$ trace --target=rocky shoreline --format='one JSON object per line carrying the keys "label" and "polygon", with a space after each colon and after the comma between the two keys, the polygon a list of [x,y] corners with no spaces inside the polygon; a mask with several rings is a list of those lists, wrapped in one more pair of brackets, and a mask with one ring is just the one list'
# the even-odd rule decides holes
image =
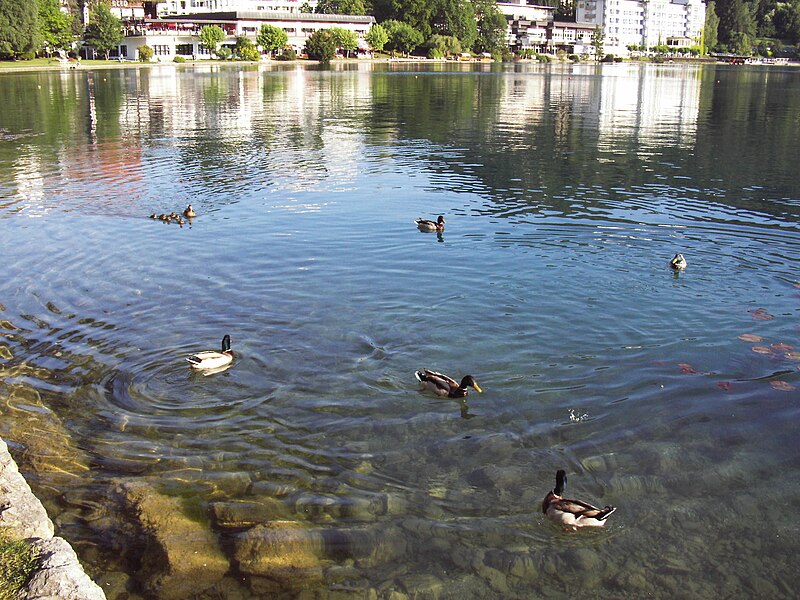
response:
{"label": "rocky shoreline", "polygon": [[29,600],[40,600],[56,598],[60,600],[105,600],[106,596],[100,586],[90,579],[83,569],[74,550],[67,541],[54,535],[54,526],[41,502],[33,493],[9,452],[7,444],[0,437],[0,527],[13,537],[24,539],[39,550],[39,566],[20,597]]}

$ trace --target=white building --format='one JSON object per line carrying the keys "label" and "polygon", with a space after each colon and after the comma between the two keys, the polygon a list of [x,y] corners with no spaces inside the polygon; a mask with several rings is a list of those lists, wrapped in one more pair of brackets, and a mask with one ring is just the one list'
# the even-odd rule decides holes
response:
{"label": "white building", "polygon": [[288,45],[301,54],[307,39],[317,31],[337,27],[355,32],[361,47],[366,47],[365,35],[376,20],[371,16],[363,16],[276,12],[234,12],[201,13],[168,17],[160,19],[145,19],[143,23],[131,23],[123,29],[124,36],[118,48],[118,56],[135,61],[138,57],[138,49],[145,44],[153,48],[155,61],[168,62],[179,56],[187,58],[210,58],[210,53],[200,42],[199,34],[202,27],[208,25],[217,25],[227,34],[221,45],[232,46],[240,35],[254,42],[262,24],[268,24],[280,28],[288,34]]}
{"label": "white building", "polygon": [[618,55],[628,55],[627,47],[631,45],[650,47],[658,45],[667,45],[678,47],[700,45],[705,19],[705,4],[700,0],[578,0],[576,7],[576,21],[600,25],[604,38],[604,48],[606,52]]}
{"label": "white building", "polygon": [[165,2],[158,2],[157,11],[159,16],[165,16],[236,11],[260,11],[279,12],[300,13],[300,7],[304,4],[308,4],[311,9],[315,8],[318,0],[170,0]]}

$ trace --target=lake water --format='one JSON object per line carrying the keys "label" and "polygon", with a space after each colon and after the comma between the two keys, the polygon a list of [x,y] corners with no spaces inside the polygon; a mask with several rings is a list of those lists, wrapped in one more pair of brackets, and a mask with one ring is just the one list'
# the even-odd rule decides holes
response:
{"label": "lake water", "polygon": [[[437,598],[794,598],[798,587],[800,480],[800,70],[721,66],[364,63],[320,68],[298,65],[93,70],[0,74],[0,399],[0,431],[58,527],[111,598],[170,597]],[[169,586],[153,574],[155,546],[133,514],[139,491],[174,517],[158,524],[164,537],[196,536],[224,566],[204,576],[176,543]],[[571,532],[545,520],[540,505],[560,467],[568,471],[567,495],[618,508],[605,529]],[[420,392],[413,371],[423,367],[476,378],[483,390],[462,403]],[[184,356],[219,345],[228,332],[237,356],[230,369],[206,377],[189,369]],[[190,202],[199,216],[182,226],[149,219],[151,213],[181,212]],[[418,232],[413,219],[443,215],[448,223],[442,235]],[[679,274],[666,264],[679,251],[689,263]]]}

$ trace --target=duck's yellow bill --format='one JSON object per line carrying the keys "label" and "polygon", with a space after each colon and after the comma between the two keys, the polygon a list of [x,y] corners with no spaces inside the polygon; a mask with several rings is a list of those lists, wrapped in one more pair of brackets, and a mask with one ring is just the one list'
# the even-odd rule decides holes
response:
{"label": "duck's yellow bill", "polygon": [[480,393],[482,393],[482,389],[480,387],[476,382],[474,385],[474,389]]}

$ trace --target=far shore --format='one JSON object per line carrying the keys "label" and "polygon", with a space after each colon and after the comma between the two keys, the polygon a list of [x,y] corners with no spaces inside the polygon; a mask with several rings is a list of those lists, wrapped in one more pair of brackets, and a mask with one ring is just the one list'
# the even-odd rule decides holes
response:
{"label": "far shore", "polygon": [[[258,62],[207,60],[187,60],[181,64],[173,61],[163,62],[143,62],[128,60],[84,60],[61,63],[54,59],[38,58],[25,61],[0,61],[0,73],[34,71],[54,71],[98,69],[183,67],[215,65],[236,66],[299,64],[318,65],[318,61],[306,59],[297,59],[292,61],[264,60]],[[430,59],[422,57],[387,57],[382,56],[368,59],[342,58],[332,60],[331,64],[350,64],[404,62],[427,64],[433,64],[453,62],[457,64],[488,64],[495,61],[478,60],[470,61],[446,61],[442,59]],[[622,64],[636,63],[641,64],[730,64],[711,57],[679,57],[666,59],[660,62],[634,59],[623,59]],[[768,63],[749,63],[745,66],[786,67],[799,67],[800,63],[791,61],[787,63],[772,64]],[[620,64],[595,61],[582,61],[575,63],[567,59],[553,58],[552,62],[559,64]],[[514,60],[513,62],[536,63],[538,59],[532,58]]]}

